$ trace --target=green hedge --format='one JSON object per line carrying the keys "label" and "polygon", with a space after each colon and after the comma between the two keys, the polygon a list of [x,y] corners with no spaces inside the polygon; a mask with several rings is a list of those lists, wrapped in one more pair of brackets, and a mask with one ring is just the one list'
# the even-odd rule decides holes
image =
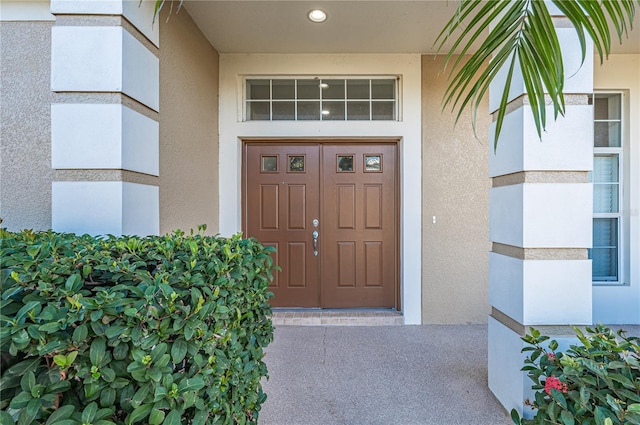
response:
{"label": "green hedge", "polygon": [[0,334],[2,361],[0,424],[38,424],[180,424],[255,423],[265,398],[260,381],[267,374],[263,350],[273,339],[268,287],[273,267],[269,249],[250,239],[209,237],[180,232],[160,237],[96,237],[33,231],[14,233],[2,229],[0,260]]}

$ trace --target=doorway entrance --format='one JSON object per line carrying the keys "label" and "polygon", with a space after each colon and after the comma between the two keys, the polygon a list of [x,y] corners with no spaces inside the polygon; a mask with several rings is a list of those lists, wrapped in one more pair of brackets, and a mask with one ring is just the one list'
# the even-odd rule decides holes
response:
{"label": "doorway entrance", "polygon": [[398,289],[398,219],[399,215],[397,142],[314,141],[252,141],[244,144],[243,179],[243,226],[245,235],[254,237],[265,245],[276,247],[274,261],[282,270],[275,273],[270,289],[275,294],[271,304],[278,307],[368,308],[400,308]]}

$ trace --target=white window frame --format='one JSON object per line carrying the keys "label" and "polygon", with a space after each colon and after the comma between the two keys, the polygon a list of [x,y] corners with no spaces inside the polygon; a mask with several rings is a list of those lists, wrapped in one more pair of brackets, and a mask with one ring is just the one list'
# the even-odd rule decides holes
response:
{"label": "white window frame", "polygon": [[627,140],[628,130],[627,132],[628,120],[627,114],[628,108],[626,103],[628,98],[625,91],[615,90],[594,91],[593,102],[595,106],[595,95],[620,95],[620,119],[596,120],[594,113],[593,123],[600,122],[620,122],[620,147],[595,147],[595,135],[594,133],[593,155],[595,160],[596,156],[618,156],[618,211],[615,213],[593,213],[593,218],[613,218],[617,219],[617,234],[618,238],[617,249],[617,258],[618,262],[617,267],[617,280],[594,280],[592,276],[592,282],[594,286],[623,286],[629,284],[628,280],[629,274],[627,269],[628,265],[628,253],[629,245],[627,236],[628,234],[628,222],[625,218],[625,211],[629,211],[629,195],[628,191],[629,179],[627,161],[628,156],[624,153],[628,149],[629,141]]}
{"label": "white window frame", "polygon": [[[295,122],[360,122],[394,122],[401,121],[400,116],[400,106],[401,102],[400,93],[400,77],[396,75],[349,75],[347,76],[341,75],[307,76],[285,75],[280,76],[262,75],[245,75],[242,79],[242,122],[280,122],[284,121]],[[298,120],[297,115],[297,107],[294,109],[294,120],[273,120],[273,102],[287,101],[292,101],[296,103],[300,100],[303,101],[309,101],[309,99],[298,99],[297,94],[297,83],[295,88],[296,93],[294,99],[280,100],[274,100],[272,93],[272,84],[270,84],[270,92],[269,99],[259,100],[252,100],[247,98],[247,80],[313,80],[369,80],[371,94],[371,84],[372,80],[394,80],[395,84],[394,91],[395,95],[394,99],[358,99],[348,99],[345,92],[345,116],[344,120],[326,120],[322,118],[322,113],[319,120]],[[349,120],[347,113],[347,103],[356,101],[366,101],[370,103],[370,115],[368,120]],[[269,120],[249,120],[247,104],[253,101],[260,102],[268,101],[270,105],[270,115]],[[393,110],[394,118],[389,120],[374,120],[372,104],[378,102],[389,102],[393,100]],[[323,100],[322,91],[319,99],[321,109]],[[328,101],[337,101],[334,99],[328,99]]]}

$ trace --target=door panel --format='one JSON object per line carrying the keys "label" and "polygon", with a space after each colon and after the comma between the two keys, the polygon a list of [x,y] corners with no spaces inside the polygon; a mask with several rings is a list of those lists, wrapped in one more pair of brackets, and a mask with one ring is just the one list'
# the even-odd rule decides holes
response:
{"label": "door panel", "polygon": [[[281,267],[270,287],[275,296],[272,300],[273,306],[340,308],[377,307],[392,308],[396,306],[397,272],[397,206],[396,145],[392,143],[273,143],[258,142],[245,144],[245,158],[244,221],[246,234],[278,249],[273,261]],[[314,229],[318,231],[318,255],[314,257],[313,234]],[[320,223],[316,229],[312,224],[316,217]]]}
{"label": "door panel", "polygon": [[369,307],[394,307],[397,275],[396,240],[397,207],[396,190],[396,157],[394,144],[324,144],[322,150],[322,198],[323,212],[321,253],[320,257],[322,282],[321,287],[322,306],[326,308]]}
{"label": "door panel", "polygon": [[274,273],[275,278],[270,287],[275,296],[271,301],[273,306],[303,307],[320,307],[318,286],[319,264],[318,259],[313,254],[311,222],[315,218],[319,218],[319,144],[298,144],[293,146],[265,143],[247,143],[245,147],[245,233],[259,240],[264,244],[276,247],[278,251],[274,256],[274,263],[280,266],[282,270]]}

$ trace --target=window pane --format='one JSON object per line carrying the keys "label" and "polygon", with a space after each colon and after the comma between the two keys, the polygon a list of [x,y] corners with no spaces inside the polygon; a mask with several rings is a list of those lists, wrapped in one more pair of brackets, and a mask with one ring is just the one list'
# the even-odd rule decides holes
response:
{"label": "window pane", "polygon": [[356,102],[348,102],[347,107],[347,120],[370,120],[370,113],[369,109],[370,103],[368,102],[363,102],[360,101]]}
{"label": "window pane", "polygon": [[298,112],[297,119],[300,120],[320,120],[320,101],[301,101],[297,103]]}
{"label": "window pane", "polygon": [[320,99],[320,82],[317,80],[297,80],[297,99]]}
{"label": "window pane", "polygon": [[594,122],[594,147],[621,147],[621,122]]}
{"label": "window pane", "polygon": [[372,120],[394,120],[394,102],[372,102]]}
{"label": "window pane", "polygon": [[592,260],[592,279],[596,282],[614,282],[618,281],[618,252],[616,248],[606,249],[595,248],[591,250]]}
{"label": "window pane", "polygon": [[353,155],[341,156],[339,155],[337,158],[337,166],[338,172],[353,172]]}
{"label": "window pane", "polygon": [[295,99],[295,80],[272,80],[272,93],[273,99]]}
{"label": "window pane", "polygon": [[345,120],[345,101],[323,101],[322,120]]}
{"label": "window pane", "polygon": [[596,94],[594,98],[594,116],[595,120],[621,120],[621,96],[618,94]]}
{"label": "window pane", "polygon": [[277,172],[277,168],[278,158],[277,156],[263,156],[262,159],[262,171],[265,172]]}
{"label": "window pane", "polygon": [[386,99],[391,100],[395,99],[395,80],[371,80],[371,94],[372,99]]}
{"label": "window pane", "polygon": [[291,101],[292,102],[276,102],[274,101],[272,105],[273,110],[273,114],[272,119],[275,120],[295,120],[295,102]]}
{"label": "window pane", "polygon": [[304,161],[305,157],[303,156],[289,156],[289,171],[292,172],[304,172]]}
{"label": "window pane", "polygon": [[594,185],[593,209],[595,213],[615,213],[619,211],[619,160],[618,155],[594,155],[593,181]]}
{"label": "window pane", "polygon": [[597,155],[594,157],[593,182],[619,182],[619,164],[618,155]]}
{"label": "window pane", "polygon": [[593,248],[610,248],[617,247],[618,241],[618,218],[594,218],[593,223]]}
{"label": "window pane", "polygon": [[270,111],[269,102],[247,102],[247,116],[249,120],[270,120]]}
{"label": "window pane", "polygon": [[322,95],[323,99],[345,99],[345,80],[321,80]]}
{"label": "window pane", "polygon": [[619,210],[618,184],[594,184],[594,203],[593,207],[594,213],[617,213]]}
{"label": "window pane", "polygon": [[594,147],[621,147],[621,94],[596,94],[594,97]]}
{"label": "window pane", "polygon": [[347,99],[369,99],[369,80],[347,80]]}
{"label": "window pane", "polygon": [[364,159],[365,165],[365,172],[378,172],[382,171],[382,166],[381,155],[365,155]]}
{"label": "window pane", "polygon": [[268,100],[270,97],[270,80],[247,80],[246,85],[246,95],[248,100],[264,99]]}
{"label": "window pane", "polygon": [[594,281],[618,281],[618,218],[596,218],[593,222],[593,249],[590,250],[590,256],[592,260],[592,272]]}

